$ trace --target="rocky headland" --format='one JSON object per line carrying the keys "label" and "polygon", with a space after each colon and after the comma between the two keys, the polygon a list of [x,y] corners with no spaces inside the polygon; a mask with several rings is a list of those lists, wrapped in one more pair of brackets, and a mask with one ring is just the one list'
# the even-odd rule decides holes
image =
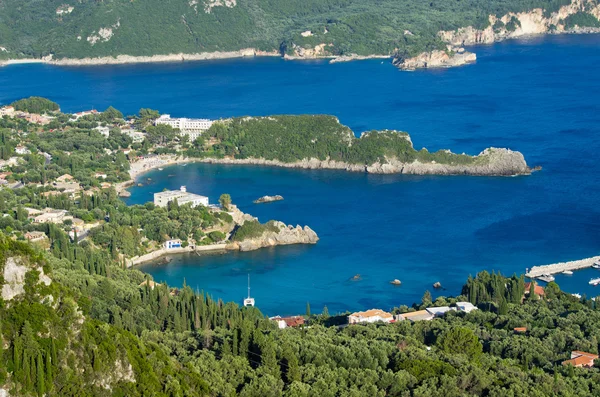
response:
{"label": "rocky headland", "polygon": [[453,50],[467,46],[481,44],[489,44],[508,39],[547,34],[577,34],[600,33],[600,28],[575,26],[570,28],[565,25],[565,19],[574,14],[585,12],[600,20],[600,3],[590,0],[574,0],[568,5],[562,6],[558,11],[548,14],[542,8],[537,8],[530,11],[517,13],[508,13],[502,16],[488,15],[489,26],[484,29],[478,29],[471,26],[463,27],[455,30],[438,32],[439,38],[449,46],[447,51],[436,50],[422,53],[414,57],[407,58],[398,56],[394,58],[393,63],[403,70],[413,70],[419,68],[433,68],[459,66],[474,62],[476,58],[475,54],[465,51],[461,52]]}
{"label": "rocky headland", "polygon": [[413,70],[425,68],[443,68],[459,66],[476,62],[476,54],[468,51],[461,47],[455,47],[448,45],[446,51],[438,50],[422,53],[415,57],[409,58],[394,58],[393,64],[403,70]]}
{"label": "rocky headland", "polygon": [[265,231],[261,236],[254,238],[246,239],[242,241],[232,243],[229,249],[238,249],[241,251],[251,251],[263,248],[280,245],[301,244],[316,244],[319,239],[318,235],[310,227],[306,226],[302,227],[298,224],[296,227],[274,220],[273,225],[280,230],[278,231]]}

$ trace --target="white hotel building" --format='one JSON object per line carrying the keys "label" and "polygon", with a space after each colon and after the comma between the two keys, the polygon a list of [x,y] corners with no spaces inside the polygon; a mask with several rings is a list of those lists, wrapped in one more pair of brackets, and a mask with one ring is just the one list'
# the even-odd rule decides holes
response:
{"label": "white hotel building", "polygon": [[202,133],[210,128],[213,122],[212,120],[206,119],[175,118],[171,118],[169,114],[163,114],[155,121],[155,125],[159,125],[162,124],[171,126],[172,128],[176,128],[180,130],[182,134],[188,135],[191,142],[195,141]]}
{"label": "white hotel building", "polygon": [[209,201],[208,197],[203,196],[191,193],[188,193],[185,186],[181,186],[180,190],[168,191],[154,193],[154,205],[161,207],[165,207],[169,204],[167,203],[177,200],[178,204],[181,205],[191,203],[191,206],[194,207],[201,205],[208,207],[209,205]]}

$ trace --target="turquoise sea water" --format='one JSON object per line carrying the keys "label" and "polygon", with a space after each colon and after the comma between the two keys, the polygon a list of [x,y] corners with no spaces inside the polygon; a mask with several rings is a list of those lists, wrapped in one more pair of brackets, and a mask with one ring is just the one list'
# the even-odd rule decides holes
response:
{"label": "turquoise sea water", "polygon": [[[65,112],[94,107],[102,109],[112,104],[126,113],[134,113],[141,107],[152,107],[176,116],[219,117],[284,113],[333,113],[358,133],[370,129],[393,128],[410,132],[415,146],[476,154],[488,146],[506,147],[523,152],[529,164],[544,166],[542,171],[526,177],[427,177],[353,174],[340,171],[312,171],[257,167],[189,164],[146,173],[141,179],[152,178],[151,184],[132,190],[131,204],[152,200],[152,192],[187,184],[188,190],[209,196],[213,202],[226,191],[241,208],[263,220],[277,219],[291,224],[309,224],[322,237],[318,245],[278,247],[249,253],[177,257],[168,265],[145,265],[142,269],[174,285],[188,284],[227,300],[241,301],[246,291],[246,274],[250,272],[256,305],[269,315],[302,313],[308,300],[316,313],[326,304],[331,312],[379,307],[384,309],[416,301],[437,280],[447,289],[436,294],[457,295],[467,276],[483,269],[522,273],[528,266],[594,256],[600,252],[599,172],[600,130],[600,74],[600,36],[558,36],[477,47],[478,64],[450,70],[403,72],[380,60],[329,65],[325,61],[289,62],[278,59],[237,60],[201,63],[73,68],[28,65],[0,68],[0,104],[28,95],[47,96],[59,102]],[[599,271],[591,269],[556,278],[563,289],[595,296],[600,292],[586,282]],[[251,201],[265,194],[282,194],[285,201],[255,206]],[[403,281],[399,288],[388,284],[395,277]],[[361,281],[349,281],[356,274],[362,275]]]}

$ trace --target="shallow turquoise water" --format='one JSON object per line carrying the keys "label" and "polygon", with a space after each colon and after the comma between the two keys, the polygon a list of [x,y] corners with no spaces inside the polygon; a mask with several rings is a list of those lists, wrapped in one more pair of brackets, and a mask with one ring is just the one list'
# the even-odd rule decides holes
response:
{"label": "shallow turquoise water", "polygon": [[[515,41],[477,48],[478,64],[449,70],[402,73],[381,60],[329,65],[324,62],[287,62],[277,59],[240,60],[199,63],[80,68],[61,68],[38,65],[17,66],[0,69],[0,103],[27,95],[44,95],[60,102],[65,112],[111,105],[131,114],[141,107],[153,107],[177,116],[218,117],[283,113],[333,113],[357,132],[381,127],[408,130],[416,147],[443,148],[475,154],[489,146],[504,147],[522,151],[531,165],[543,165],[543,170],[530,176],[513,178],[381,176],[329,171],[290,170],[264,167],[193,165],[173,167],[143,175],[153,179],[149,186],[132,189],[131,204],[149,201],[155,191],[187,185],[189,190],[209,196],[213,202],[226,191],[240,207],[265,221],[271,219],[310,225],[322,239],[317,245],[280,247],[249,253],[179,257],[167,266],[146,265],[142,269],[176,286],[185,282],[224,299],[240,301],[245,296],[246,274],[250,272],[256,305],[269,314],[302,313],[308,300],[316,313],[326,304],[331,312],[375,307],[388,308],[417,301],[433,282],[440,281],[446,289],[433,294],[458,294],[467,276],[483,269],[522,273],[529,266],[597,255],[600,249],[599,177],[600,117],[599,36],[567,36],[523,41]],[[599,272],[591,269],[556,279],[565,290],[595,295],[599,292],[586,282]],[[251,201],[265,194],[282,194],[285,201],[255,206]],[[404,282],[399,288],[387,284],[396,277]],[[349,281],[357,272],[363,276],[360,282]]]}

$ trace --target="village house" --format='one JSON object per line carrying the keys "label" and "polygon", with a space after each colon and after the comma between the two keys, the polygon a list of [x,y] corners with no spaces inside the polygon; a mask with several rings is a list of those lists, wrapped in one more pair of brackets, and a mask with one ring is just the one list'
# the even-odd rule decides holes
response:
{"label": "village house", "polygon": [[11,172],[4,172],[0,173],[0,185],[8,184],[8,180],[6,179],[13,173]]}
{"label": "village house", "polygon": [[5,116],[14,116],[15,112],[15,110],[13,106],[5,106],[0,108],[0,117]]}
{"label": "village house", "polygon": [[108,138],[110,135],[110,128],[105,126],[98,126],[94,128],[94,129],[106,138]]}
{"label": "village house", "polygon": [[165,241],[164,246],[165,249],[169,249],[182,248],[182,244],[181,240],[177,239],[173,239],[175,240],[169,240]]}
{"label": "village house", "polygon": [[456,305],[459,310],[464,312],[469,313],[474,310],[477,310],[477,307],[472,304],[473,303],[467,302],[456,302]]}
{"label": "village house", "polygon": [[74,177],[68,174],[65,174],[61,176],[57,178],[56,177],[56,182],[62,183],[67,182],[73,181],[74,179]]}
{"label": "village house", "polygon": [[397,321],[401,321],[408,320],[412,322],[419,321],[428,321],[433,319],[434,317],[435,316],[426,310],[419,310],[419,311],[404,313],[396,315],[395,318]]}
{"label": "village house", "polygon": [[25,233],[24,238],[32,242],[36,242],[41,241],[47,239],[47,237],[45,233],[40,231],[33,231]]}
{"label": "village house", "polygon": [[46,115],[33,114],[27,113],[25,116],[25,118],[28,122],[36,124],[45,125],[50,123],[54,118]]}
{"label": "village house", "polygon": [[67,219],[66,216],[67,210],[47,209],[41,214],[33,218],[34,223],[52,223],[57,224],[62,222]]}
{"label": "village house", "polygon": [[271,320],[277,323],[280,329],[284,329],[288,327],[297,327],[302,325],[306,322],[305,321],[304,317],[300,316],[294,316],[284,317],[277,316],[273,317],[270,317],[270,321]]}
{"label": "village house", "polygon": [[74,113],[72,116],[74,116],[69,120],[71,121],[75,121],[82,117],[89,115],[95,115],[100,113],[97,110],[93,109],[91,110]]}
{"label": "village house", "polygon": [[513,329],[514,333],[519,334],[523,334],[527,332],[527,327],[516,327]]}
{"label": "village house", "polygon": [[31,152],[27,147],[20,145],[15,147],[15,152],[20,155],[24,155],[32,153]]}
{"label": "village house", "polygon": [[594,361],[600,357],[598,355],[581,351],[571,351],[571,359],[562,362],[562,365],[565,366],[571,365],[575,367],[594,367]]}
{"label": "village house", "polygon": [[535,281],[531,281],[533,282],[530,282],[525,283],[524,297],[530,294],[531,284],[532,283],[534,284],[534,293],[539,296],[541,297],[545,295],[545,292],[543,287],[538,285]]}
{"label": "village house", "polygon": [[426,308],[426,311],[435,317],[443,317],[447,312],[456,310],[455,308],[451,308],[447,306],[443,306],[441,307],[434,307]]}
{"label": "village house", "polygon": [[109,189],[112,185],[111,183],[107,182],[102,182],[100,185],[102,189]]}
{"label": "village house", "polygon": [[96,172],[94,176],[96,177],[94,178],[98,178],[105,179],[107,178],[107,174],[105,173],[100,172]]}
{"label": "village house", "polygon": [[394,316],[389,313],[379,309],[372,309],[367,311],[351,313],[348,317],[348,323],[351,324],[364,323],[385,322],[389,323],[394,321]]}
{"label": "village house", "polygon": [[152,280],[146,280],[139,284],[139,287],[144,287],[147,285],[150,289],[154,290],[153,289],[157,286],[161,284],[155,282]]}

